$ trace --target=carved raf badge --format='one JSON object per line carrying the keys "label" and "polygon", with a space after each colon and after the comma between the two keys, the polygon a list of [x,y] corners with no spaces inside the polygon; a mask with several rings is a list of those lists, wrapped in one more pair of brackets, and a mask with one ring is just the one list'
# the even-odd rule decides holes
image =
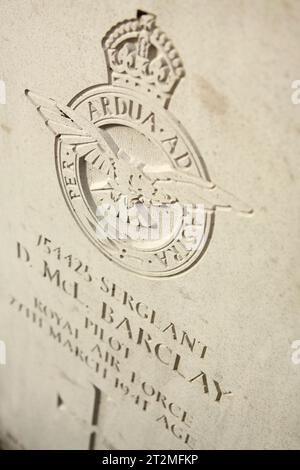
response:
{"label": "carved raf badge", "polygon": [[[215,209],[230,209],[236,212],[247,214],[252,211],[236,198],[213,183],[193,142],[181,125],[167,109],[176,87],[185,74],[182,62],[173,44],[157,26],[155,16],[139,12],[137,18],[121,22],[112,28],[104,37],[102,43],[108,67],[108,84],[92,86],[76,95],[67,105],[58,104],[55,100],[45,98],[28,90],[25,92],[44,120],[47,126],[55,135],[55,157],[57,174],[64,197],[77,223],[93,243],[106,256],[128,270],[148,276],[157,277],[170,276],[184,271],[200,259],[207,247],[212,235]],[[167,228],[160,222],[168,220]]]}

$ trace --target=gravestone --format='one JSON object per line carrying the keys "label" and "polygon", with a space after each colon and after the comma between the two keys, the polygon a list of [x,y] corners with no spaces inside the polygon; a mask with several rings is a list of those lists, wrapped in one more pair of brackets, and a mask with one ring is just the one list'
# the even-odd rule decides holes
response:
{"label": "gravestone", "polygon": [[299,71],[300,7],[297,1],[192,1],[82,1],[1,0],[0,122],[1,178],[0,377],[0,447],[8,449],[208,449],[299,448],[300,359],[299,280],[299,192],[300,110],[291,98]]}

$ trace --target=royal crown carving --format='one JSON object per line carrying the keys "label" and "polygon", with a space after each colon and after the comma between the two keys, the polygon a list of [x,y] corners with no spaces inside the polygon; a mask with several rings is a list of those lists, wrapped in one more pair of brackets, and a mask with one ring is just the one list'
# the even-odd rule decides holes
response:
{"label": "royal crown carving", "polygon": [[110,30],[108,32],[103,39],[103,47],[105,51],[108,67],[109,76],[112,84],[128,88],[154,96],[162,101],[166,106],[180,80],[185,74],[182,62],[177,51],[167,36],[156,25],[156,16],[149,14],[141,14],[138,18],[129,20],[119,23]]}

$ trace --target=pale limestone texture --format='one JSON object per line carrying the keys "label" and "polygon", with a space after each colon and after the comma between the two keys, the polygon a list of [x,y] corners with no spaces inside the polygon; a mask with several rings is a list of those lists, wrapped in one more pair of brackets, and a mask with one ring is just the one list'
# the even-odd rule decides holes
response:
{"label": "pale limestone texture", "polygon": [[[300,442],[300,365],[291,343],[300,339],[299,213],[300,205],[300,105],[292,104],[292,82],[300,78],[300,3],[295,0],[210,0],[129,0],[125,2],[114,0],[0,0],[0,78],[6,84],[6,104],[0,104],[1,199],[0,318],[0,339],[6,343],[6,365],[0,365],[0,432],[2,447],[17,449],[190,449],[298,449]],[[254,209],[250,217],[217,211],[212,237],[204,256],[191,268],[174,277],[159,279],[140,276],[123,268],[106,258],[78,227],[62,195],[55,169],[54,136],[50,133],[23,92],[28,88],[66,104],[79,92],[95,84],[107,84],[107,70],[101,39],[113,25],[136,16],[137,8],[156,15],[159,27],[171,38],[182,59],[186,73],[174,93],[168,108],[189,134],[208,167],[210,177]]]}

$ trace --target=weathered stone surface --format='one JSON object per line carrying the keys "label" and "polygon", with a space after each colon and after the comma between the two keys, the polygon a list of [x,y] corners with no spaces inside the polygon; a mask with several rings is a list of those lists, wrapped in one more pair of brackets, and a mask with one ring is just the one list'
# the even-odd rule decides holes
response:
{"label": "weathered stone surface", "polygon": [[[1,205],[2,228],[0,235],[0,350],[6,349],[6,365],[0,365],[0,436],[3,448],[26,449],[192,449],[299,448],[300,368],[296,340],[300,339],[299,302],[299,196],[300,106],[292,102],[292,83],[299,78],[300,4],[296,1],[140,1],[92,0],[0,1],[0,76],[7,99],[0,99]],[[104,166],[110,187],[108,199],[116,202],[121,194],[150,204],[170,198],[183,203],[201,202],[205,208],[203,238],[195,253],[170,237],[163,241],[117,241],[115,245],[97,240],[92,210],[105,202],[98,195]],[[88,159],[83,142],[92,141]]]}

